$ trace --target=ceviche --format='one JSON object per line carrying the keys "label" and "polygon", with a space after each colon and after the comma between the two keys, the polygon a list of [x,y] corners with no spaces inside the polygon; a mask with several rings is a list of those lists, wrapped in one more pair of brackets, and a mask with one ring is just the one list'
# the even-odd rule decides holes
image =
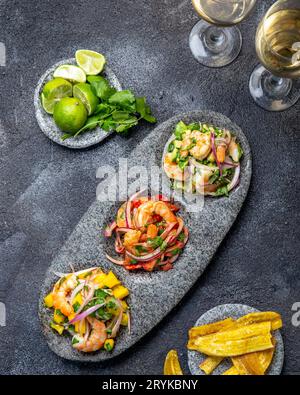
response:
{"label": "ceviche", "polygon": [[87,353],[103,349],[110,352],[114,347],[114,341],[119,331],[121,326],[127,326],[130,332],[130,317],[129,308],[125,300],[129,293],[128,289],[122,285],[120,281],[113,272],[105,273],[98,267],[94,267],[84,270],[65,274],[63,273],[56,273],[60,278],[55,284],[52,291],[43,299],[46,307],[53,309],[53,319],[49,326],[60,335],[67,333],[72,336],[72,345],[76,350]]}
{"label": "ceviche", "polygon": [[235,136],[228,129],[221,129],[207,124],[195,123],[187,125],[182,121],[177,124],[174,133],[174,138],[169,144],[163,159],[163,165],[165,173],[171,180],[173,189],[181,189],[187,192],[215,196],[228,196],[229,192],[238,185],[240,177],[240,162],[243,152]]}
{"label": "ceviche", "polygon": [[139,192],[133,196],[119,208],[116,220],[105,229],[105,237],[111,237],[114,233],[115,237],[115,250],[117,254],[121,256],[121,259],[115,259],[107,254],[107,259],[116,264],[121,265],[128,270],[136,270],[140,269],[148,271],[152,271],[156,269],[167,271],[173,268],[173,264],[177,259],[182,251],[188,240],[188,230],[183,221],[177,214],[180,208],[164,197],[160,195],[152,198],[141,196]]}

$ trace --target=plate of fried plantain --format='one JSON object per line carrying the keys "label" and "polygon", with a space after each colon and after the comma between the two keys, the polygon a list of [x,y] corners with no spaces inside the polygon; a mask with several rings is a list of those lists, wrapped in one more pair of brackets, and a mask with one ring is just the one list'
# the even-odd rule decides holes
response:
{"label": "plate of fried plantain", "polygon": [[249,306],[237,304],[225,304],[216,307],[203,314],[189,331],[188,352],[189,367],[192,374],[199,375],[280,375],[283,366],[284,356],[284,347],[282,337],[279,331],[282,327],[282,320],[280,314],[272,311],[261,312]]}

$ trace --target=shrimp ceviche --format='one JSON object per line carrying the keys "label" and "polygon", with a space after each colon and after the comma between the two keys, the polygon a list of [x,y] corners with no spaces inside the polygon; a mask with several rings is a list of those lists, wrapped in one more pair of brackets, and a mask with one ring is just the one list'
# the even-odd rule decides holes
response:
{"label": "shrimp ceviche", "polygon": [[130,319],[129,308],[125,300],[129,293],[128,289],[122,285],[113,272],[105,274],[98,266],[82,271],[65,274],[57,273],[60,278],[54,286],[52,292],[47,295],[44,299],[45,306],[54,310],[53,317],[50,327],[60,335],[69,333],[72,337],[72,345],[74,349],[86,353],[93,352],[103,349],[110,352],[114,347],[114,341],[119,331],[121,326],[127,326],[130,332]]}
{"label": "shrimp ceviche", "polygon": [[115,250],[123,259],[115,259],[108,255],[106,255],[109,260],[116,264],[121,265],[128,270],[135,270],[142,269],[150,272],[156,269],[167,271],[173,268],[173,264],[179,256],[188,240],[188,230],[183,221],[177,214],[179,207],[160,195],[152,198],[148,197],[140,197],[139,193],[134,195],[125,203],[119,208],[116,220],[105,229],[105,237],[111,237],[113,233],[115,236]]}
{"label": "shrimp ceviche", "polygon": [[163,166],[166,174],[171,180],[173,189],[180,189],[190,193],[199,193],[204,195],[219,196],[228,196],[229,192],[238,185],[240,177],[240,162],[243,152],[240,145],[237,141],[235,136],[227,129],[221,129],[207,124],[195,123],[187,125],[182,121],[177,124],[174,133],[174,138],[169,144],[163,159]]}

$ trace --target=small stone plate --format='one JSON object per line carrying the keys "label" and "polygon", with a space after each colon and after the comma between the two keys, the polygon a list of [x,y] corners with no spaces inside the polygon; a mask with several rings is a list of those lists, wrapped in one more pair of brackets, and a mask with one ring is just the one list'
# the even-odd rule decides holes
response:
{"label": "small stone plate", "polygon": [[[189,212],[189,207],[184,200],[180,201],[180,210],[179,214],[183,219],[190,232],[189,240],[180,257],[174,264],[174,268],[168,272],[158,271],[150,273],[139,271],[135,273],[129,272],[122,267],[113,264],[105,258],[105,252],[112,253],[114,240],[104,238],[103,233],[105,226],[113,221],[122,202],[98,201],[94,202],[79,223],[49,268],[41,292],[39,312],[44,334],[51,349],[60,356],[72,360],[76,360],[85,362],[106,360],[120,354],[137,342],[165,317],[178,303],[193,285],[204,271],[235,220],[247,195],[251,177],[251,157],[250,148],[246,138],[240,128],[223,115],[208,111],[200,110],[178,115],[161,124],[133,149],[128,159],[128,169],[142,169],[148,176],[148,182],[151,168],[161,169],[161,163],[164,147],[179,120],[189,123],[199,121],[230,129],[237,137],[242,146],[244,153],[241,163],[241,177],[239,186],[230,193],[229,197],[209,198],[205,199],[203,210],[196,212]],[[101,351],[91,354],[82,354],[71,348],[71,337],[61,337],[55,334],[49,327],[51,316],[51,311],[43,306],[43,298],[51,289],[57,279],[52,271],[65,272],[70,272],[70,262],[78,270],[98,265],[105,271],[113,270],[123,283],[130,291],[128,302],[131,307],[132,326],[131,335],[123,327],[116,340],[115,347],[111,353]],[[167,179],[162,182],[169,185],[170,181]],[[152,191],[157,189],[152,186]]]}
{"label": "small stone plate", "polygon": [[[237,304],[226,304],[217,306],[203,314],[196,322],[194,326],[199,326],[226,319],[230,317],[236,319],[237,319],[247,314],[260,311],[256,309],[245,305]],[[274,332],[274,336],[276,340],[276,348],[272,362],[267,372],[267,375],[280,375],[283,366],[284,358],[284,346],[282,337],[279,330]],[[207,356],[197,351],[188,351],[188,362],[190,370],[193,375],[207,375],[199,368],[199,364],[205,360]],[[232,364],[229,359],[225,359],[212,373],[212,375],[220,375],[232,366]]]}
{"label": "small stone plate", "polygon": [[[60,61],[47,70],[38,82],[34,95],[34,102],[36,118],[40,128],[45,135],[55,142],[69,148],[78,149],[87,148],[100,142],[114,132],[107,132],[99,127],[93,130],[83,133],[75,138],[70,138],[63,141],[61,137],[65,134],[59,129],[55,123],[52,115],[46,113],[43,108],[41,103],[40,96],[44,85],[53,78],[53,74],[57,67],[66,64],[76,64],[75,58],[71,58]],[[105,77],[116,90],[121,91],[122,89],[121,85],[113,71],[107,66],[101,74]]]}

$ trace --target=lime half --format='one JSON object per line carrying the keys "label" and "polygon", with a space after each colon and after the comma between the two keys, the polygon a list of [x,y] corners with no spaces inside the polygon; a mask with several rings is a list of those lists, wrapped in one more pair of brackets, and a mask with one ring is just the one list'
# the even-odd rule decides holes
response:
{"label": "lime half", "polygon": [[81,100],[85,106],[87,110],[89,116],[92,115],[96,108],[99,103],[99,99],[98,98],[93,92],[91,87],[92,86],[87,83],[79,83],[74,86],[73,91],[73,96]]}
{"label": "lime half", "polygon": [[96,75],[102,72],[106,62],[105,56],[101,54],[94,51],[88,50],[77,50],[75,56],[78,65],[84,70],[87,75]]}
{"label": "lime half", "polygon": [[81,101],[77,98],[71,97],[73,98],[64,98],[59,101],[55,106],[54,111],[54,118],[55,122],[59,128],[63,131],[68,132],[74,135],[78,130],[82,128],[86,122],[87,118],[87,112],[85,107]]}
{"label": "lime half", "polygon": [[75,82],[81,83],[86,81],[86,75],[84,71],[79,67],[74,65],[62,65],[57,68],[54,73],[54,77],[59,77]]}
{"label": "lime half", "polygon": [[45,111],[50,114],[53,114],[55,104],[63,98],[72,96],[72,92],[73,88],[71,83],[62,78],[56,78],[47,82],[44,86],[43,90],[41,94],[41,99],[42,105]]}

